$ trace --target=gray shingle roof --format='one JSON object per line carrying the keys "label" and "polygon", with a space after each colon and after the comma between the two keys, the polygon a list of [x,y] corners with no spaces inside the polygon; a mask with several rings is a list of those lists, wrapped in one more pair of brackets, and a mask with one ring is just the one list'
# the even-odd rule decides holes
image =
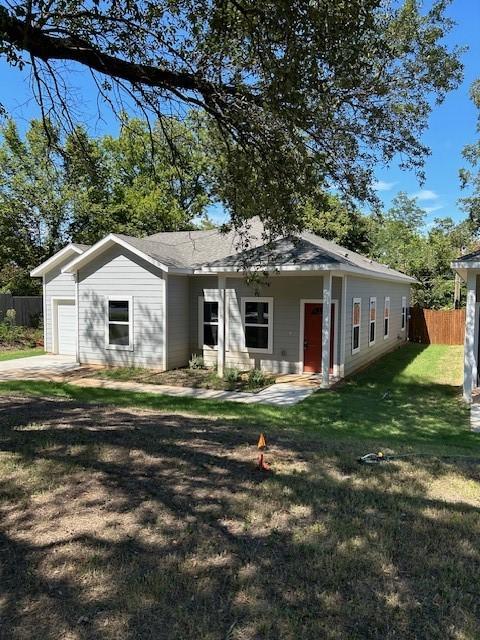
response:
{"label": "gray shingle roof", "polygon": [[465,255],[456,258],[455,262],[461,262],[478,261],[480,258],[480,249]]}
{"label": "gray shingle roof", "polygon": [[77,248],[83,252],[84,252],[89,249],[91,245],[82,244],[76,243],[72,243],[72,246],[76,248]]}
{"label": "gray shingle roof", "polygon": [[[224,233],[218,229],[199,231],[165,232],[141,238],[120,234],[112,235],[173,271],[178,270],[201,272],[239,271],[248,266],[265,269],[286,268],[320,269],[325,268],[336,269],[384,278],[415,282],[413,278],[309,232],[268,242],[268,237],[260,220],[256,218],[249,221],[248,247],[243,236],[234,230]],[[74,245],[85,252],[89,245]]]}

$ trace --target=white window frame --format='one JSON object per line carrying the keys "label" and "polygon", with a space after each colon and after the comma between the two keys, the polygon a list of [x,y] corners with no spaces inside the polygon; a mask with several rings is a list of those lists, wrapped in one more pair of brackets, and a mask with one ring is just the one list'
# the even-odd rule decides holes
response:
{"label": "white window frame", "polygon": [[[204,302],[215,302],[221,305],[221,298],[219,290],[204,290],[204,295],[198,297],[198,347],[203,350],[205,349],[214,351],[218,351],[218,336],[217,339],[217,345],[213,346],[205,345],[203,340],[204,334]],[[218,320],[216,323],[207,323],[210,324],[219,326]]]}
{"label": "white window frame", "polygon": [[[376,331],[377,311],[377,297],[371,296],[369,302],[368,328],[369,333],[368,334],[368,342],[369,346],[373,346],[376,341],[377,329]],[[375,310],[375,317],[373,321],[371,318],[372,304],[374,304]],[[372,323],[374,326],[374,337],[371,341],[371,327]]]}
{"label": "white window frame", "polygon": [[[391,309],[390,298],[389,296],[386,296],[384,300],[383,321],[383,326],[382,330],[383,332],[384,340],[388,339],[390,334]],[[385,318],[386,320],[385,312],[388,307],[388,330],[386,334],[385,332]]]}
{"label": "white window frame", "polygon": [[[273,297],[254,297],[241,297],[241,311],[243,331],[243,342],[244,350],[250,353],[256,353],[273,354],[273,322],[274,310]],[[246,304],[247,302],[265,303],[269,303],[269,311],[268,324],[260,324],[248,323],[248,326],[268,327],[268,346],[266,349],[258,348],[250,348],[246,346],[246,330],[245,314]]]}
{"label": "white window frame", "polygon": [[[134,315],[133,296],[124,296],[117,295],[113,296],[106,296],[105,299],[106,303],[105,308],[105,349],[111,350],[132,351],[134,350]],[[117,345],[109,343],[109,324],[121,324],[129,326],[129,345]],[[128,322],[121,321],[109,322],[109,302],[123,302],[128,301],[129,318]]]}
{"label": "white window frame", "polygon": [[[356,354],[356,353],[360,352],[361,342],[361,327],[362,305],[362,299],[357,297],[352,299],[352,343],[351,341],[352,349],[352,355]],[[358,325],[354,324],[354,309],[356,304],[359,304],[359,320]],[[354,329],[358,326],[358,347],[354,349]]]}
{"label": "white window frame", "polygon": [[401,331],[405,331],[406,330],[407,318],[407,300],[406,296],[402,296],[402,306],[401,327]]}

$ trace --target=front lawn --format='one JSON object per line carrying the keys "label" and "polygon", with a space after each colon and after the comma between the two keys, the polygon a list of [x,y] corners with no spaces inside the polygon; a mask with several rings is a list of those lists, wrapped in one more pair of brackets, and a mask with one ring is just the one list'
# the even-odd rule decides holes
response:
{"label": "front lawn", "polygon": [[[472,640],[480,637],[480,484],[478,435],[467,433],[466,412],[458,398],[452,356],[458,357],[457,350],[410,346],[386,358],[336,391],[322,392],[291,409],[206,402],[34,383],[5,383],[0,401],[0,626],[2,639],[143,640],[147,638],[221,640],[371,639],[378,640],[445,638]],[[406,459],[373,468],[359,465],[357,455],[381,447],[452,454],[451,458],[430,457]],[[265,475],[255,469],[259,429],[266,429],[269,446],[265,456],[273,472]],[[20,392],[47,393],[49,397],[20,396]]]}
{"label": "front lawn", "polygon": [[42,346],[37,348],[25,349],[12,349],[0,350],[0,362],[3,361],[16,359],[44,354],[44,350]]}
{"label": "front lawn", "polygon": [[300,404],[287,408],[264,405],[243,405],[222,401],[182,398],[104,389],[84,389],[63,383],[14,381],[0,383],[0,394],[21,393],[73,399],[82,402],[104,403],[126,407],[143,407],[170,413],[187,412],[200,416],[225,418],[239,425],[254,424],[260,429],[281,428],[296,432],[300,438],[305,434],[333,437],[337,439],[375,440],[377,447],[424,447],[435,450],[453,446],[470,449],[478,447],[479,437],[469,431],[469,411],[461,400],[460,387],[461,381],[462,347],[432,346],[409,344],[387,356],[334,390],[318,392]]}

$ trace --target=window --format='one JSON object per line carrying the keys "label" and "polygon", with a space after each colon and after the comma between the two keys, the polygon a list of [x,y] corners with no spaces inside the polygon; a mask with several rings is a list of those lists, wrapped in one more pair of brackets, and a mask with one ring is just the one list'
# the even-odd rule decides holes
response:
{"label": "window", "polygon": [[371,297],[369,305],[369,346],[375,345],[376,333],[376,297]]}
{"label": "window", "polygon": [[404,331],[406,327],[407,315],[407,306],[406,297],[402,297],[402,309],[401,326],[401,330]]}
{"label": "window", "polygon": [[107,297],[106,338],[106,348],[110,349],[127,350],[133,350],[133,335],[132,312],[132,298],[130,297],[119,299]]}
{"label": "window", "polygon": [[218,346],[218,301],[207,301],[203,300],[203,345],[213,348]]}
{"label": "window", "polygon": [[245,345],[246,349],[253,352],[258,352],[271,353],[273,346],[273,298],[242,298],[242,315],[244,327]]}
{"label": "window", "polygon": [[389,297],[385,297],[384,310],[384,339],[387,339],[389,336],[389,331],[390,309],[390,299]]}
{"label": "window", "polygon": [[361,314],[361,298],[353,298],[352,321],[352,354],[359,352],[360,348],[360,336]]}

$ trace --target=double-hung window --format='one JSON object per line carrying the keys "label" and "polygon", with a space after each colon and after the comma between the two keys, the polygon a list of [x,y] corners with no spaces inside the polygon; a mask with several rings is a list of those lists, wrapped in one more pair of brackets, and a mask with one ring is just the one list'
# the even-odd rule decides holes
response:
{"label": "double-hung window", "polygon": [[389,337],[390,319],[390,297],[385,297],[384,306],[384,339],[387,339]]}
{"label": "double-hung window", "polygon": [[273,298],[266,298],[250,297],[241,299],[242,311],[242,317],[244,329],[245,347],[248,351],[263,353],[272,353],[273,347]]}
{"label": "double-hung window", "polygon": [[376,297],[371,297],[369,304],[369,346],[375,345],[376,335]]}
{"label": "double-hung window", "polygon": [[218,346],[219,314],[219,296],[215,291],[210,294],[206,294],[199,298],[199,348],[209,347],[215,350]]}
{"label": "double-hung window", "polygon": [[353,298],[352,317],[352,355],[360,351],[360,338],[361,316],[361,298]]}
{"label": "double-hung window", "polygon": [[407,317],[407,301],[406,296],[402,297],[402,307],[401,326],[401,330],[405,332]]}
{"label": "double-hung window", "polygon": [[133,301],[132,297],[124,297],[120,298],[107,297],[106,302],[106,315],[105,340],[107,349],[126,350],[133,350]]}

